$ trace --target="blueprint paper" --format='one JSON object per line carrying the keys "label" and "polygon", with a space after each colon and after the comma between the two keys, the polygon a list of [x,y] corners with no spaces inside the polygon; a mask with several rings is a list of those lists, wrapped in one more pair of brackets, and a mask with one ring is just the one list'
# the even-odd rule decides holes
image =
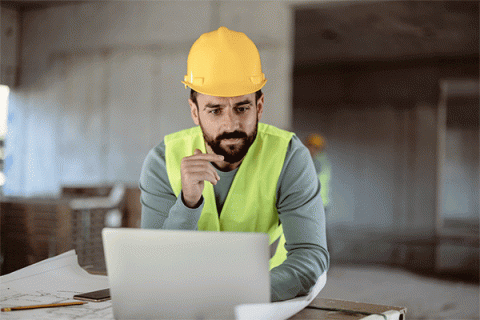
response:
{"label": "blueprint paper", "polygon": [[[32,265],[22,269],[0,277],[0,304],[2,308],[6,307],[23,306],[67,302],[73,301],[74,294],[108,288],[108,277],[89,274],[79,266],[74,250]],[[113,313],[110,301],[96,303],[90,302],[83,305],[7,312],[1,312],[1,319],[102,319],[113,319]]]}

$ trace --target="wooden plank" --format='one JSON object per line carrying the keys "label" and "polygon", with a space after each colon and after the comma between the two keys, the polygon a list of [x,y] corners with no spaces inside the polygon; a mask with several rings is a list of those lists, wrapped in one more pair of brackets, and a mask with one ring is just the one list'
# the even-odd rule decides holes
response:
{"label": "wooden plank", "polygon": [[398,311],[401,314],[400,319],[404,319],[407,309],[403,307],[380,305],[357,302],[322,298],[317,297],[311,302],[309,306],[298,313],[290,319],[294,320],[305,319],[323,319],[327,320],[334,319],[361,319],[365,317],[369,314],[380,314],[390,310]]}

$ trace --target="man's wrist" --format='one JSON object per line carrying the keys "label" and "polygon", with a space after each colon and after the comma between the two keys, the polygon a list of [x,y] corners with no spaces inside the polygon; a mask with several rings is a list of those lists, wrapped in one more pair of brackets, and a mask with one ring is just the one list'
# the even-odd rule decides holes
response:
{"label": "man's wrist", "polygon": [[182,190],[181,195],[182,203],[188,208],[192,209],[196,209],[202,205],[203,201],[203,195],[201,195],[200,199],[196,203],[192,205],[188,204],[184,197],[183,192]]}

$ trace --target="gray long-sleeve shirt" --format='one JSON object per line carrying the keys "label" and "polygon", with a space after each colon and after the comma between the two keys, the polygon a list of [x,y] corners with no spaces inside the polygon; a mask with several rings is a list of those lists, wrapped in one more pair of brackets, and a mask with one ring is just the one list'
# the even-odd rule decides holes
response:
{"label": "gray long-sleeve shirt", "polygon": [[[314,165],[308,150],[294,134],[289,144],[283,167],[278,180],[276,192],[277,196],[276,205],[286,240],[287,259],[280,265],[272,269],[270,273],[271,281],[271,301],[276,301],[289,299],[301,295],[307,294],[320,275],[329,268],[329,256],[326,245],[325,218],[322,200],[320,194],[320,184],[315,171]],[[203,208],[203,203],[197,208],[193,209],[186,207],[180,197],[176,197],[171,187],[166,169],[165,156],[165,145],[163,141],[148,153],[143,165],[140,181],[142,211],[141,228],[182,229],[197,230],[197,224]],[[214,188],[217,207],[220,213],[238,168],[228,172],[217,171],[221,179]]]}

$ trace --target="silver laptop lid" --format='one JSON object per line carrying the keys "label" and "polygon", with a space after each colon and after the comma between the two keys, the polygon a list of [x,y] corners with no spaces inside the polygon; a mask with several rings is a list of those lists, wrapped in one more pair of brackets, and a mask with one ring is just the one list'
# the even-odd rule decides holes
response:
{"label": "silver laptop lid", "polygon": [[105,256],[115,319],[179,318],[183,319],[234,318],[233,310],[235,305],[247,303],[265,303],[270,301],[270,289],[268,235],[260,233],[155,230],[116,228],[105,228],[102,232]]}

